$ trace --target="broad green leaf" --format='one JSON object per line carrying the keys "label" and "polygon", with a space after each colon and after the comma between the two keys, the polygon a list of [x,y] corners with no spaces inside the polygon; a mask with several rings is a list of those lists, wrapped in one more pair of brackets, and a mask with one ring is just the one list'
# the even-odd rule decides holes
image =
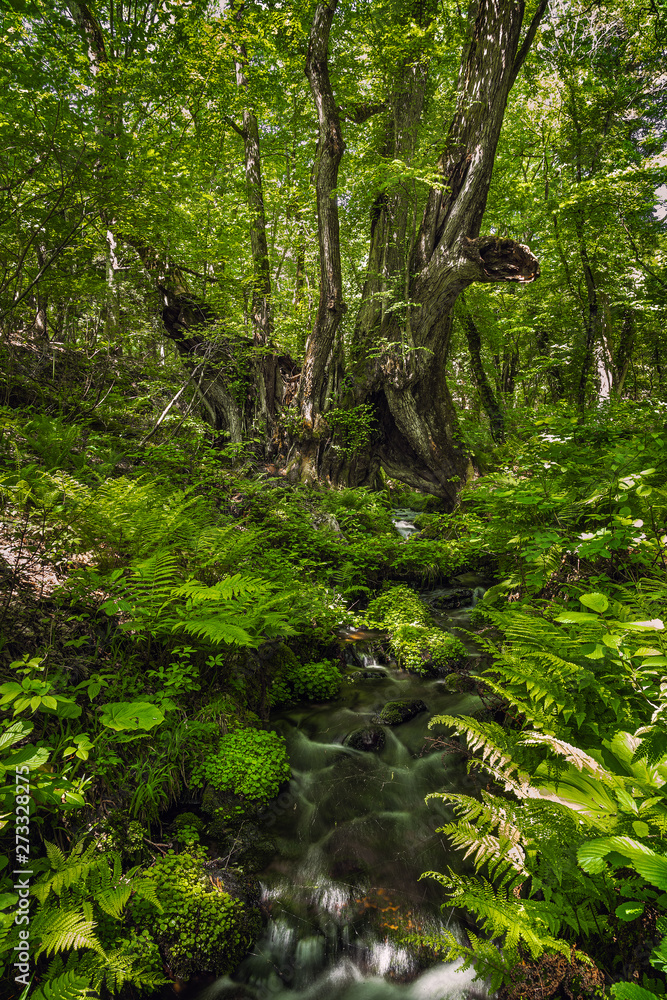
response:
{"label": "broad green leaf", "polygon": [[633,901],[629,901],[619,905],[615,910],[615,914],[620,919],[627,922],[633,921],[643,914],[645,906],[644,902]]}
{"label": "broad green leaf", "polygon": [[31,733],[34,727],[32,723],[19,720],[11,723],[0,735],[0,750],[4,749],[23,739]]}
{"label": "broad green leaf", "polygon": [[611,991],[616,1000],[663,1000],[659,996],[633,983],[625,982],[611,985]]}
{"label": "broad green leaf", "polygon": [[608,599],[604,594],[598,593],[590,593],[579,596],[579,600],[584,606],[601,613],[608,609],[609,605]]}
{"label": "broad green leaf", "polygon": [[141,729],[150,731],[164,721],[164,714],[156,705],[144,702],[120,702],[118,703],[111,703],[101,706],[102,715],[100,720],[102,724],[116,731],[133,730]]}
{"label": "broad green leaf", "polygon": [[37,748],[31,745],[24,747],[12,754],[3,762],[6,768],[10,768],[26,766],[31,770],[39,768],[49,760],[50,752],[48,748],[41,747]]}

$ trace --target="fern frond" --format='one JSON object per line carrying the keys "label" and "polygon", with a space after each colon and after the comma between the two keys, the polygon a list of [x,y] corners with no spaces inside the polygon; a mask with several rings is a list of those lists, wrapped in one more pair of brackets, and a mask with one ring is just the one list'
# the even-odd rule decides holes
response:
{"label": "fern frond", "polygon": [[74,948],[90,948],[103,954],[103,950],[94,932],[95,922],[86,919],[83,913],[78,910],[49,909],[42,909],[34,918],[31,929],[39,942],[36,952],[37,957],[43,953],[49,954]]}
{"label": "fern frond", "polygon": [[73,970],[69,970],[54,978],[50,977],[39,985],[32,994],[32,1000],[81,1000],[92,995],[95,991],[91,987],[91,981],[89,977]]}
{"label": "fern frond", "polygon": [[62,869],[67,863],[67,858],[59,847],[55,844],[51,842],[45,841],[45,847],[48,859],[53,869],[57,871]]}
{"label": "fern frond", "polygon": [[466,736],[468,750],[475,755],[474,763],[479,764],[497,781],[509,791],[521,791],[524,796],[530,794],[529,778],[527,773],[521,771],[515,757],[520,734],[505,729],[495,722],[483,722],[470,718],[462,718],[443,715],[433,717],[429,722],[429,729],[436,725],[446,725],[452,728],[458,733]]}
{"label": "fern frond", "polygon": [[[455,823],[449,824],[436,832],[445,832],[454,845],[465,850],[464,857],[473,856],[476,870],[486,865],[490,876],[502,882],[509,878],[514,879],[515,886],[528,876],[525,866],[525,854],[520,845],[521,833],[515,822],[516,805],[482,791],[482,801],[457,793],[433,793],[428,798],[437,797],[452,804],[459,820]],[[522,877],[517,884],[516,880],[517,875]]]}
{"label": "fern frond", "polygon": [[95,902],[104,912],[119,920],[132,892],[131,884],[114,884],[113,873],[105,866],[92,871],[89,878],[88,887],[94,898]]}
{"label": "fern frond", "polygon": [[614,785],[615,781],[614,776],[595,759],[584,751],[565,741],[545,733],[530,732],[522,734],[520,741],[525,745],[540,745],[547,746],[555,753],[561,756],[579,771],[587,770],[596,778]]}
{"label": "fern frond", "polygon": [[420,877],[436,878],[450,894],[447,905],[465,908],[474,914],[483,930],[491,937],[502,937],[504,948],[516,953],[520,947],[527,949],[533,958],[538,958],[547,948],[569,956],[570,949],[568,945],[542,930],[540,922],[535,920],[533,914],[529,915],[523,901],[507,894],[506,889],[497,889],[483,876],[459,876],[450,869],[448,875],[429,871]]}
{"label": "fern frond", "polygon": [[206,587],[196,580],[190,580],[176,590],[176,595],[188,597],[193,607],[208,601],[228,601],[233,598],[252,595],[267,595],[275,590],[272,585],[264,581],[238,573],[227,577],[210,587]]}
{"label": "fern frond", "polygon": [[131,983],[137,993],[156,989],[170,981],[162,974],[148,967],[146,963],[135,954],[129,953],[120,948],[107,951],[103,957],[89,951],[80,957],[79,963],[82,973],[88,975],[96,990],[112,996],[118,995],[126,984]]}

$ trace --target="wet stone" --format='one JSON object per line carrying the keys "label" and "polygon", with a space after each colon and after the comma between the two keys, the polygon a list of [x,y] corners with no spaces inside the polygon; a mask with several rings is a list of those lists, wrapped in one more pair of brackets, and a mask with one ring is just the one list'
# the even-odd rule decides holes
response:
{"label": "wet stone", "polygon": [[455,576],[451,578],[451,582],[455,583],[462,587],[470,588],[474,589],[478,587],[489,587],[489,579],[486,577],[474,572],[467,572]]}
{"label": "wet stone", "polygon": [[375,752],[379,751],[384,747],[385,741],[385,731],[379,726],[370,726],[352,731],[347,735],[343,741],[343,745],[360,751],[369,752]]}
{"label": "wet stone", "polygon": [[462,587],[458,587],[440,591],[432,597],[427,599],[429,606],[435,610],[445,610],[458,608],[471,603],[473,598],[473,589]]}
{"label": "wet stone", "polygon": [[358,670],[349,675],[349,680],[354,683],[370,681],[375,681],[386,680],[386,674],[384,671],[374,670]]}
{"label": "wet stone", "polygon": [[426,704],[421,700],[399,700],[387,702],[380,712],[374,717],[373,721],[380,724],[394,726],[399,725],[410,720],[419,714],[428,710]]}

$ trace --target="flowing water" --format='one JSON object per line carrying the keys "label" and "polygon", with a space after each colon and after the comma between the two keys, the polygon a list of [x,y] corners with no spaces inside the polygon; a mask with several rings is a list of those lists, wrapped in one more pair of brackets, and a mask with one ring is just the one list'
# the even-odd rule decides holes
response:
{"label": "flowing water", "polygon": [[419,512],[411,509],[401,509],[397,508],[393,510],[392,521],[398,533],[406,540],[419,529],[414,524],[415,519],[419,516]]}
{"label": "flowing water", "polygon": [[[276,714],[271,723],[286,738],[293,772],[291,784],[263,816],[277,845],[277,857],[261,875],[262,901],[268,920],[262,937],[234,975],[219,980],[200,995],[200,1000],[272,1000],[438,1000],[483,994],[483,989],[453,965],[435,961],[401,940],[401,933],[438,934],[445,926],[459,936],[463,933],[452,911],[441,912],[443,890],[434,879],[419,879],[422,872],[456,866],[458,861],[436,829],[450,816],[440,800],[423,801],[428,794],[442,789],[463,790],[468,779],[459,757],[444,754],[429,741],[428,719],[442,713],[467,713],[479,704],[473,695],[452,694],[447,678],[420,678],[400,672],[394,664],[377,662],[368,644],[348,642],[348,660],[360,669],[337,702],[290,709]],[[399,699],[422,700],[428,709],[396,727],[384,726],[385,742],[381,751],[365,752],[342,745],[349,732],[371,725],[372,717],[387,701]],[[470,606],[438,614],[443,627],[466,626]]]}

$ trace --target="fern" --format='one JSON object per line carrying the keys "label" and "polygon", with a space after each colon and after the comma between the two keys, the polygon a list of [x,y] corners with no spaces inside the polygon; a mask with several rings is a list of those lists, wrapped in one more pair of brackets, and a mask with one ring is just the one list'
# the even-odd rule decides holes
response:
{"label": "fern", "polygon": [[58,908],[41,909],[33,920],[31,929],[39,941],[36,951],[36,956],[46,953],[48,955],[70,949],[90,948],[103,954],[102,948],[94,933],[95,922],[86,918],[80,910],[66,910]]}
{"label": "fern", "polygon": [[213,643],[246,646],[258,646],[267,638],[290,635],[296,632],[290,620],[291,616],[289,607],[290,595],[287,591],[275,597],[273,585],[237,574],[223,580],[211,587],[206,587],[196,581],[191,581],[176,590],[176,594],[187,598],[186,608],[178,611],[178,619],[171,629],[175,632],[181,631]]}
{"label": "fern", "polygon": [[473,913],[486,934],[493,938],[502,938],[505,956],[517,960],[520,947],[526,949],[534,959],[548,949],[569,955],[570,949],[566,943],[555,938],[543,928],[544,921],[535,920],[535,912],[529,914],[524,903],[505,886],[497,888],[483,876],[460,876],[450,869],[447,875],[435,872],[428,872],[421,876],[435,879],[443,885],[449,894],[448,905],[463,908]]}
{"label": "fern", "polygon": [[[520,845],[521,833],[514,821],[515,805],[483,792],[481,802],[466,795],[444,792],[430,794],[427,799],[436,797],[452,804],[460,820],[441,828],[436,832],[444,832],[455,846],[465,850],[464,857],[473,856],[477,871],[486,865],[490,876],[498,879],[508,875],[515,879],[516,875],[527,877],[528,873],[525,867],[525,854]],[[496,829],[499,835],[493,834]]]}
{"label": "fern", "polygon": [[94,994],[94,990],[90,987],[90,978],[74,970],[69,970],[59,975],[50,977],[39,986],[32,994],[32,1000],[81,1000]]}
{"label": "fern", "polygon": [[458,733],[466,736],[468,750],[473,758],[471,762],[480,766],[508,791],[516,791],[524,795],[529,794],[529,775],[521,767],[516,758],[521,751],[520,744],[520,733],[514,732],[493,722],[484,722],[474,719],[463,719],[456,717],[444,715],[433,717],[429,722],[429,729],[438,724],[451,727]]}

